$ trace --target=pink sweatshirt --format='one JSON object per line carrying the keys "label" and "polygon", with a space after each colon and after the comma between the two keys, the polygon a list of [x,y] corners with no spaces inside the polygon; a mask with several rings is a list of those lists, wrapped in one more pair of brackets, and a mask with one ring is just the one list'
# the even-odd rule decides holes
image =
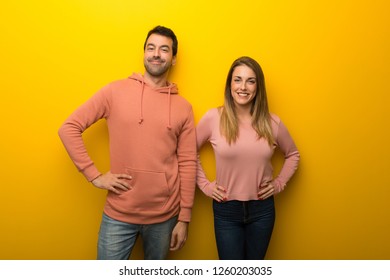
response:
{"label": "pink sweatshirt", "polygon": [[[212,197],[212,191],[216,184],[223,186],[227,189],[227,194],[228,200],[237,200],[241,201],[258,200],[258,194],[259,186],[263,186],[272,182],[276,189],[275,193],[281,192],[297,168],[300,157],[299,153],[288,131],[277,115],[272,114],[272,128],[274,139],[274,143],[273,148],[269,146],[266,140],[262,139],[259,140],[256,133],[250,123],[243,123],[239,125],[239,137],[235,143],[229,146],[225,139],[220,133],[220,117],[218,109],[215,108],[208,111],[199,122],[197,128],[197,142],[198,150],[206,142],[210,142],[214,150],[216,162],[216,180],[211,182],[207,179],[198,156],[197,184],[202,191],[208,196]],[[273,168],[271,164],[271,160],[275,148],[279,148],[285,156],[285,160],[280,172],[274,179],[273,177]]]}
{"label": "pink sweatshirt", "polygon": [[111,173],[128,173],[133,179],[129,182],[133,188],[118,195],[108,191],[104,212],[112,218],[125,222],[139,224],[147,224],[163,222],[178,214],[180,221],[190,221],[195,189],[196,165],[196,139],[192,107],[183,97],[179,96],[176,84],[170,84],[166,87],[155,89],[145,83],[142,76],[134,73],[131,77],[108,84],[74,112],[64,123],[59,130],[59,135],[72,160],[80,172],[90,181],[97,177],[101,174],[88,154],[82,138],[82,132],[101,118],[106,118],[109,132]]}

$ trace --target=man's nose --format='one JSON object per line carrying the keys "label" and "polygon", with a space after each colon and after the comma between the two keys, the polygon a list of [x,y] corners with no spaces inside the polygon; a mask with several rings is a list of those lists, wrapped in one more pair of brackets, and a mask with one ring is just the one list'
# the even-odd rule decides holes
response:
{"label": "man's nose", "polygon": [[160,53],[159,49],[155,49],[153,55],[154,57],[158,57],[159,58],[160,57]]}

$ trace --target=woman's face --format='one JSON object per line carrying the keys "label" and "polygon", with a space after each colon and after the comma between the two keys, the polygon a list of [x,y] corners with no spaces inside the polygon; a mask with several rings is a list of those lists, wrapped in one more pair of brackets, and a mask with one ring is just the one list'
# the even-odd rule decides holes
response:
{"label": "woman's face", "polygon": [[245,65],[241,65],[236,67],[233,71],[231,85],[231,94],[234,100],[235,106],[244,106],[242,107],[250,106],[252,101],[256,95],[257,85],[256,75],[252,69]]}

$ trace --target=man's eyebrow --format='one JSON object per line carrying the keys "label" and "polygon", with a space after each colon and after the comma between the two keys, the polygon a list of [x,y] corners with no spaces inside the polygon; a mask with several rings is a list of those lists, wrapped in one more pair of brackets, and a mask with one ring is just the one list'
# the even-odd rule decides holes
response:
{"label": "man's eyebrow", "polygon": [[[169,48],[170,50],[170,46],[168,45],[162,45],[158,47],[161,48]],[[157,46],[153,43],[147,43],[146,47],[147,46],[151,46],[155,47]]]}
{"label": "man's eyebrow", "polygon": [[159,47],[162,48],[166,48],[170,49],[170,46],[168,45],[163,45]]}

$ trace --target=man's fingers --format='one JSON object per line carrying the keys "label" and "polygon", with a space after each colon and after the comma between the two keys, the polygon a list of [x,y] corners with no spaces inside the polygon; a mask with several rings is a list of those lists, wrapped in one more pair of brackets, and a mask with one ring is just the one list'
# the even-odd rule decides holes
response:
{"label": "man's fingers", "polygon": [[114,187],[112,187],[108,190],[114,192],[116,194],[120,194],[121,192]]}
{"label": "man's fingers", "polygon": [[170,249],[173,250],[175,250],[175,248],[177,244],[177,236],[176,234],[172,234],[170,245]]}
{"label": "man's fingers", "polygon": [[[117,187],[123,190],[128,190],[130,187],[129,183],[126,180],[132,180],[132,176],[131,176],[127,174],[117,174],[115,175],[116,179],[115,182]],[[125,180],[123,180],[124,178]]]}
{"label": "man's fingers", "polygon": [[132,180],[132,176],[127,174],[118,174],[117,177],[119,179],[125,179]]}
{"label": "man's fingers", "polygon": [[132,180],[132,176],[131,176],[127,174],[112,174],[110,171],[98,177],[93,181],[92,182],[96,187],[110,191],[115,192],[113,193],[119,194],[124,191],[126,191],[132,188],[128,180]]}

